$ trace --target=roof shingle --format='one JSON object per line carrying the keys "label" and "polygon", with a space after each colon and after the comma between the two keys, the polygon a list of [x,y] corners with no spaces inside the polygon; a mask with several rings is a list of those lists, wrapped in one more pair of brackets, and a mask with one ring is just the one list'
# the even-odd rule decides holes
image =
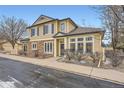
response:
{"label": "roof shingle", "polygon": [[[68,33],[64,33],[64,34],[60,36],[65,36],[76,35],[84,34],[97,33],[104,33],[104,32],[101,28],[97,28],[87,27],[78,27],[76,28],[70,32]],[[59,36],[57,36],[57,34],[53,37],[61,37]]]}

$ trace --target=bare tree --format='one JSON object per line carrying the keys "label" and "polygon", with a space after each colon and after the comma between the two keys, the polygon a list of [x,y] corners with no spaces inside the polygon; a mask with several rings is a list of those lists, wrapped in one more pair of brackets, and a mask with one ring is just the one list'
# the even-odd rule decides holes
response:
{"label": "bare tree", "polygon": [[[120,5],[111,5],[107,6],[107,5],[105,6],[101,6],[95,7],[97,11],[98,10],[97,12],[101,12],[99,13],[101,14],[100,17],[103,23],[103,27],[104,27],[106,31],[105,35],[105,39],[107,39],[111,40],[111,45],[113,48],[114,49],[110,51],[110,50],[105,52],[105,55],[111,59],[113,61],[111,61],[113,66],[118,66],[122,61],[122,51],[119,50],[119,48],[122,49],[124,49],[124,47],[123,48],[122,46],[124,46],[124,34],[122,37],[121,34],[123,31],[124,33],[124,6]],[[121,43],[121,48],[120,46],[120,42]]]}
{"label": "bare tree", "polygon": [[11,44],[14,50],[14,48],[16,43],[18,43],[18,41],[21,37],[22,35],[26,30],[27,25],[25,21],[22,19],[18,19],[14,17],[8,17],[2,16],[0,22],[0,33],[2,33],[2,37],[0,38],[2,38]]}
{"label": "bare tree", "polygon": [[120,24],[123,24],[124,26],[124,13],[123,8],[124,10],[123,6],[119,6],[112,5],[108,6],[101,6],[100,8],[101,14],[101,18],[105,28],[108,30],[107,33],[106,38],[108,38],[106,39],[111,38],[112,44],[112,46],[114,50],[114,52],[117,47],[118,42],[122,42],[123,41],[119,41],[119,36],[120,38],[119,34],[120,36],[119,32],[120,34],[119,30],[121,29]]}

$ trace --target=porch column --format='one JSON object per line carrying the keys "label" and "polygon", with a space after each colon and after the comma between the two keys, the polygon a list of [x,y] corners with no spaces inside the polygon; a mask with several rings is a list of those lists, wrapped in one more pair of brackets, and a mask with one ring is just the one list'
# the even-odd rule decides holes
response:
{"label": "porch column", "polygon": [[84,55],[86,52],[86,37],[84,37],[84,43],[83,41],[84,51]]}
{"label": "porch column", "polygon": [[64,37],[64,49],[68,49],[68,44],[67,37]]}
{"label": "porch column", "polygon": [[57,39],[54,39],[54,57],[57,57]]}
{"label": "porch column", "polygon": [[94,47],[95,49],[95,43],[94,45],[95,42],[94,41],[95,39],[93,35],[93,55],[95,52]]}

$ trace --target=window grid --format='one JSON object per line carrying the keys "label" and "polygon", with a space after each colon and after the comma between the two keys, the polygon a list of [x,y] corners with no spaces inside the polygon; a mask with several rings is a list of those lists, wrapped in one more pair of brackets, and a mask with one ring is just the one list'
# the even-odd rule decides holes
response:
{"label": "window grid", "polygon": [[51,54],[53,53],[53,43],[51,42],[45,42],[44,45],[44,53]]}
{"label": "window grid", "polygon": [[34,36],[35,36],[35,29],[31,29],[31,37]]}
{"label": "window grid", "polygon": [[[70,42],[69,42],[69,45],[71,50],[73,48],[73,50],[75,50],[75,51],[77,50],[80,51],[80,52],[85,53],[86,52],[87,53],[87,50],[93,52],[93,37],[90,36],[90,37],[79,37],[79,38],[70,38]],[[91,46],[90,47],[87,45],[87,43],[90,43]],[[89,47],[87,48],[87,46]],[[85,46],[85,47],[84,47]],[[74,47],[74,48],[73,48]]]}
{"label": "window grid", "polygon": [[34,43],[32,45],[32,50],[37,50],[37,45],[38,44]]}
{"label": "window grid", "polygon": [[61,23],[61,31],[64,32],[65,30],[65,23]]}

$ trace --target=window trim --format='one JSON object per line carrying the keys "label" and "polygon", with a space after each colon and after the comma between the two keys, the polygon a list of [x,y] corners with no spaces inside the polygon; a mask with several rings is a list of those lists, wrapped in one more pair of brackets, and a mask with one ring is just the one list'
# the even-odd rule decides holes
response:
{"label": "window trim", "polygon": [[[66,26],[66,25],[63,21],[60,25],[60,30],[61,32],[65,32]],[[64,25],[64,29],[62,31],[62,25]]]}
{"label": "window trim", "polygon": [[53,22],[51,25],[51,34],[54,34],[55,32],[55,26]]}
{"label": "window trim", "polygon": [[[33,50],[37,50],[37,44],[38,43],[32,43],[32,47],[31,45],[32,49]],[[33,45],[36,45],[35,49],[33,46]]]}
{"label": "window trim", "polygon": [[39,29],[41,28],[37,27],[37,36],[41,35],[39,33]]}
{"label": "window trim", "polygon": [[[44,24],[43,27],[43,35],[45,35],[54,34],[55,32],[55,24],[53,23],[47,23],[49,24]],[[47,34],[45,30],[44,31],[45,28],[45,26],[49,27],[46,29],[48,29]]]}
{"label": "window trim", "polygon": [[86,53],[90,53],[90,52],[87,51],[87,45],[88,43],[92,44],[92,47],[91,45],[92,49],[91,54],[92,52],[93,53],[93,42],[86,42]]}
{"label": "window trim", "polygon": [[[71,43],[75,43],[75,51],[78,50],[78,43],[83,43],[83,53],[86,53],[86,43],[90,43],[91,41],[92,45],[92,51],[94,54],[94,36],[89,35],[89,36],[84,36],[74,37],[70,37],[69,40],[69,48],[70,50],[70,45]],[[92,37],[92,40],[88,41],[86,41],[86,38],[88,37]],[[83,40],[82,41],[78,41],[78,38],[83,38]],[[75,41],[71,42],[71,39],[75,39]]]}
{"label": "window trim", "polygon": [[[53,47],[53,41],[47,41],[45,42],[44,43],[44,53],[47,54],[53,54],[53,49],[54,45]],[[50,47],[52,44],[52,48]],[[48,45],[48,50],[47,48]],[[46,48],[45,49],[45,47],[46,47]],[[51,51],[51,49],[52,49],[52,50]]]}
{"label": "window trim", "polygon": [[[49,34],[49,24],[44,24],[43,27],[43,35],[48,35]],[[45,28],[46,30],[45,25],[46,27],[47,25],[48,29],[47,34],[45,30]]]}
{"label": "window trim", "polygon": [[[35,31],[37,29],[33,28],[32,27],[31,32],[31,37],[35,36],[36,32]],[[32,35],[32,34],[32,29],[34,32],[34,35]]]}
{"label": "window trim", "polygon": [[[89,36],[85,37],[86,42],[92,42],[93,40],[93,36]],[[92,40],[87,40],[88,38],[92,38]]]}

